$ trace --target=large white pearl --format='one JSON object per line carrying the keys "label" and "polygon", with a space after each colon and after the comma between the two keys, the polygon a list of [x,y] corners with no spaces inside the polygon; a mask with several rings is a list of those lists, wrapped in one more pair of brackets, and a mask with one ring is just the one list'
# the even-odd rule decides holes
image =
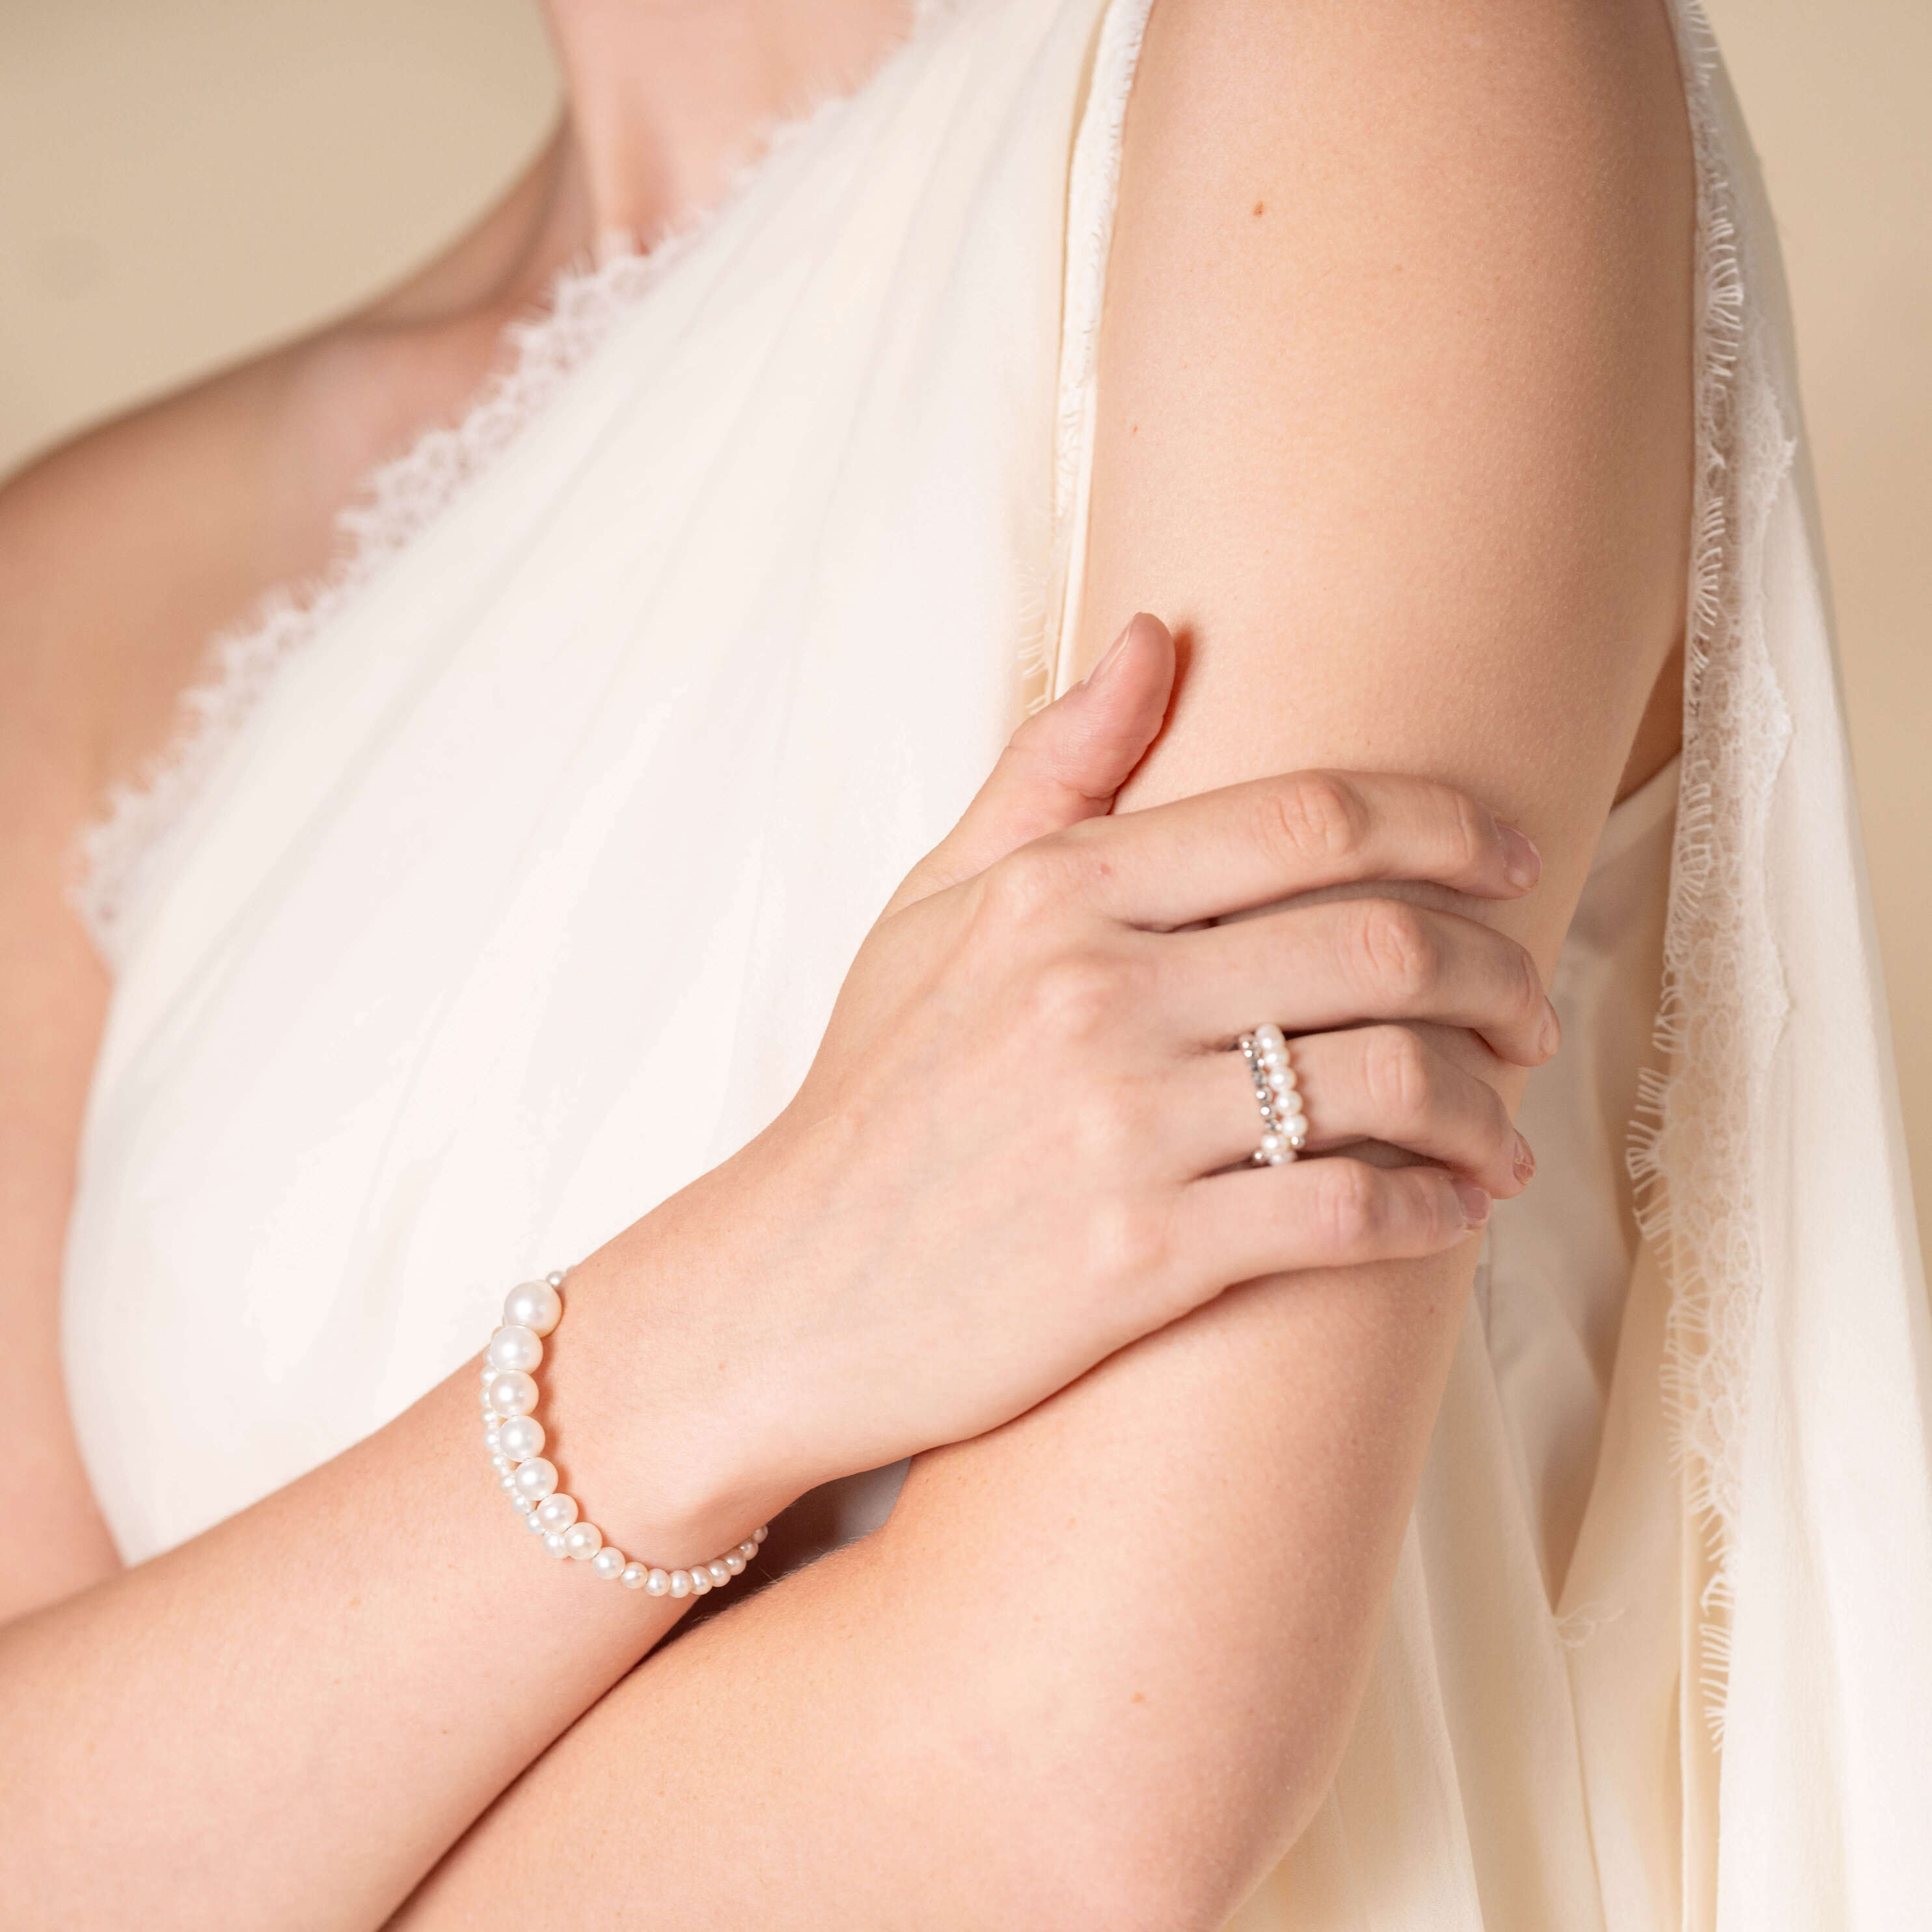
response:
{"label": "large white pearl", "polygon": [[504,1304],[503,1320],[506,1325],[526,1328],[538,1336],[547,1336],[554,1328],[562,1315],[562,1301],[556,1288],[548,1281],[537,1280],[521,1283],[511,1292]]}
{"label": "large white pearl", "polygon": [[538,1398],[538,1384],[529,1373],[519,1370],[508,1370],[498,1373],[483,1391],[484,1406],[504,1417],[530,1414],[536,1408]]}
{"label": "large white pearl", "polygon": [[691,1589],[693,1594],[700,1595],[708,1593],[713,1586],[708,1568],[702,1564],[694,1565],[688,1574]]}
{"label": "large white pearl", "polygon": [[735,1576],[742,1573],[746,1567],[746,1558],[740,1550],[734,1549],[722,1558],[723,1564],[730,1575]]}
{"label": "large white pearl", "polygon": [[601,1579],[614,1580],[621,1576],[625,1569],[627,1560],[622,1552],[614,1546],[605,1545],[597,1550],[590,1559],[592,1572]]}
{"label": "large white pearl", "polygon": [[602,1546],[602,1534],[595,1525],[586,1521],[580,1520],[573,1523],[563,1533],[566,1552],[572,1558],[586,1562],[593,1557]]}
{"label": "large white pearl", "polygon": [[546,1438],[542,1425],[530,1415],[512,1417],[496,1427],[497,1449],[512,1462],[521,1462],[542,1454]]}
{"label": "large white pearl", "polygon": [[670,1574],[661,1568],[654,1567],[649,1570],[645,1580],[645,1587],[648,1593],[655,1597],[661,1597],[668,1593],[672,1587]]}
{"label": "large white pearl", "polygon": [[647,1571],[642,1564],[632,1561],[625,1565],[620,1572],[619,1580],[626,1588],[634,1590],[645,1588],[647,1580]]}
{"label": "large white pearl", "polygon": [[576,1521],[579,1507],[573,1497],[562,1492],[553,1492],[538,1502],[536,1514],[545,1530],[564,1531]]}
{"label": "large white pearl", "polygon": [[1270,1022],[1264,1022],[1256,1027],[1252,1036],[1257,1046],[1264,1052],[1271,1048],[1280,1051],[1285,1045],[1285,1036],[1278,1025]]}
{"label": "large white pearl", "polygon": [[487,1352],[488,1360],[499,1370],[533,1371],[540,1365],[543,1355],[543,1342],[533,1330],[523,1326],[508,1326],[499,1328],[493,1335]]}
{"label": "large white pearl", "polygon": [[722,1587],[730,1581],[733,1573],[724,1559],[718,1559],[712,1562],[706,1567],[714,1587]]}
{"label": "large white pearl", "polygon": [[559,1476],[556,1466],[546,1458],[535,1456],[514,1466],[510,1479],[514,1492],[540,1504],[558,1487]]}
{"label": "large white pearl", "polygon": [[671,1571],[669,1579],[669,1593],[674,1598],[682,1598],[692,1594],[692,1585],[690,1574],[681,1569]]}

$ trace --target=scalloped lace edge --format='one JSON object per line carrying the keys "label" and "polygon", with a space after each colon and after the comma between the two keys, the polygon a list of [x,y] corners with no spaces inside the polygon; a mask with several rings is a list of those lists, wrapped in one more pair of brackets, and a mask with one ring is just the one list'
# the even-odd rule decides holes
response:
{"label": "scalloped lace edge", "polygon": [[622,234],[605,238],[591,262],[561,270],[534,315],[512,322],[502,333],[498,364],[454,422],[422,430],[400,454],[374,466],[333,520],[339,555],[314,578],[271,589],[238,622],[218,632],[206,647],[199,671],[176,699],[175,728],[166,744],[131,777],[111,783],[75,842],[68,868],[68,897],[104,962],[117,969],[124,958],[129,922],[154,860],[185,818],[281,668],[308,647],[494,462],[610,334],[621,318],[745,200],[788,152],[877,88],[958,6],[960,0],[915,0],[907,34],[854,88],[826,94],[770,128],[718,200],[660,231],[646,245]]}
{"label": "scalloped lace edge", "polygon": [[1748,308],[1737,220],[1712,84],[1718,51],[1700,0],[1680,0],[1676,11],[1696,156],[1700,281],[1696,334],[1696,469],[1688,614],[1682,782],[1654,1044],[1664,1064],[1642,1073],[1628,1151],[1641,1232],[1658,1252],[1672,1288],[1662,1383],[1672,1457],[1711,1566],[1699,1602],[1698,1676],[1713,1742],[1723,1742],[1749,1364],[1763,1294],[1765,1186],[1753,1141],[1790,1005],[1766,891],[1766,845],[1774,789],[1792,726],[1769,654],[1762,563],[1768,518],[1797,452],[1780,407],[1762,314]]}

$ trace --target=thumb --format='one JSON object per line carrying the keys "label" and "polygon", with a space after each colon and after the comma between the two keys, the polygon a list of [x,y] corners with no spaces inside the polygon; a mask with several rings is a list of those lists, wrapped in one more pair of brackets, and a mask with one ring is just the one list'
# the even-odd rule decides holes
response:
{"label": "thumb", "polygon": [[1136,615],[1084,680],[1021,724],[956,826],[906,878],[887,910],[894,910],[971,877],[1024,843],[1111,809],[1115,794],[1144,754],[1164,719],[1175,673],[1174,647],[1171,634],[1159,619],[1143,613]]}

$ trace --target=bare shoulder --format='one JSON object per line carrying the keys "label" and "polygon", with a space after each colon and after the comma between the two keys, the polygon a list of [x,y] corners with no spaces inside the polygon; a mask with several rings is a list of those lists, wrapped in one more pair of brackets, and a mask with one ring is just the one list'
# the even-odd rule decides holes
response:
{"label": "bare shoulder", "polygon": [[107,781],[134,771],[170,732],[179,691],[198,672],[211,637],[241,618],[270,587],[310,577],[330,559],[335,514],[367,470],[472,387],[484,362],[465,338],[446,354],[440,337],[358,318],[251,360],[92,430],[40,458],[0,488],[0,733],[32,732],[42,756],[64,755],[75,784],[92,796]]}
{"label": "bare shoulder", "polygon": [[1694,184],[1688,118],[1666,0],[1155,0],[1130,106],[1103,326],[1083,655],[1138,604],[1170,616],[1192,646],[1186,688],[1148,784],[1157,793],[1308,763],[1418,769],[1473,788],[1586,856],[1682,626],[1692,460],[1690,305]]}

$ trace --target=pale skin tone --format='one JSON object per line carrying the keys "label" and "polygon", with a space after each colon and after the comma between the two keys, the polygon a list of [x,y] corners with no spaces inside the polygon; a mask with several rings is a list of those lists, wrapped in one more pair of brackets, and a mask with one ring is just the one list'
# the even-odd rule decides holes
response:
{"label": "pale skin tone", "polygon": [[[1192,1179],[1238,1153],[1205,1084],[1239,1013],[1305,997],[1319,961],[1382,962],[1297,1022],[1408,1022],[1421,1086],[1374,1077],[1360,1030],[1328,1035],[1340,1132],[1412,1149],[1499,1194],[1520,1184],[1503,1113],[1545,1048],[1524,960],[1552,963],[1605,814],[1674,745],[1690,462],[1690,162],[1667,28],[1650,1],[1159,0],[1130,116],[1109,284],[1082,667],[1138,604],[1165,614],[1183,646],[1176,698],[1165,632],[1137,626],[1108,677],[1029,728],[1034,735],[868,944],[801,1104],[716,1184],[648,1217],[584,1270],[546,1382],[559,1425],[592,1460],[662,1472],[614,1536],[689,1558],[742,1534],[810,1482],[928,1444],[885,1528],[716,1618],[632,1670],[673,1611],[536,1564],[488,1480],[468,1369],[338,1462],[168,1557],[118,1577],[58,1398],[57,1263],[104,976],[58,890],[58,866],[104,779],[164,737],[174,692],[206,634],[326,554],[328,512],[373,458],[474,384],[504,320],[592,233],[702,206],[751,123],[814,85],[861,71],[897,23],[889,9],[562,6],[575,119],[530,182],[450,258],[371,316],[106,431],[17,482],[1,502],[0,1227],[12,1331],[30,1337],[14,1411],[32,1477],[16,1491],[0,1634],[9,1923],[472,1925],[512,1911],[520,1924],[580,1924],[584,1898],[640,1918],[669,1898],[728,1899],[764,1924],[1212,1927],[1306,1820],[1346,1740],[1476,1254],[1446,1169],[1344,1159]],[[938,1327],[883,1327],[888,1229],[962,1231],[854,1133],[891,1081],[886,1042],[995,958],[1065,996],[1044,1009],[1200,1144],[1102,1145],[1005,1266],[934,1286],[928,1322],[1012,1334],[1012,1354],[914,1392],[927,1435],[869,1407],[856,1420],[829,1394],[854,1360],[929,1360]],[[967,1108],[1011,1105],[1006,1132],[934,1156],[956,1178],[980,1165],[983,1231],[1014,1228],[1024,1126],[1064,1106],[1072,1061],[943,1064]],[[632,1428],[617,1382],[645,1330],[693,1328],[674,1466]],[[1509,880],[1488,817],[1436,789],[1222,791],[1178,814],[1139,808],[1317,767],[1457,787],[1525,828],[1541,849],[1533,890]],[[1310,1191],[1259,1218],[1279,1246],[1238,1252],[1256,1216],[1209,1212],[1209,1189],[1337,1190],[1382,1208],[1340,1220]],[[1054,1243],[1120,1220],[1101,1178],[1130,1147],[1144,1215],[1109,1270]],[[446,1564],[356,1533],[371,1495],[437,1521]],[[1368,898],[1191,934],[1160,929],[1335,884]],[[761,1358],[745,1338],[788,1323],[806,1345]],[[541,1672],[497,1667],[543,1631]]]}

